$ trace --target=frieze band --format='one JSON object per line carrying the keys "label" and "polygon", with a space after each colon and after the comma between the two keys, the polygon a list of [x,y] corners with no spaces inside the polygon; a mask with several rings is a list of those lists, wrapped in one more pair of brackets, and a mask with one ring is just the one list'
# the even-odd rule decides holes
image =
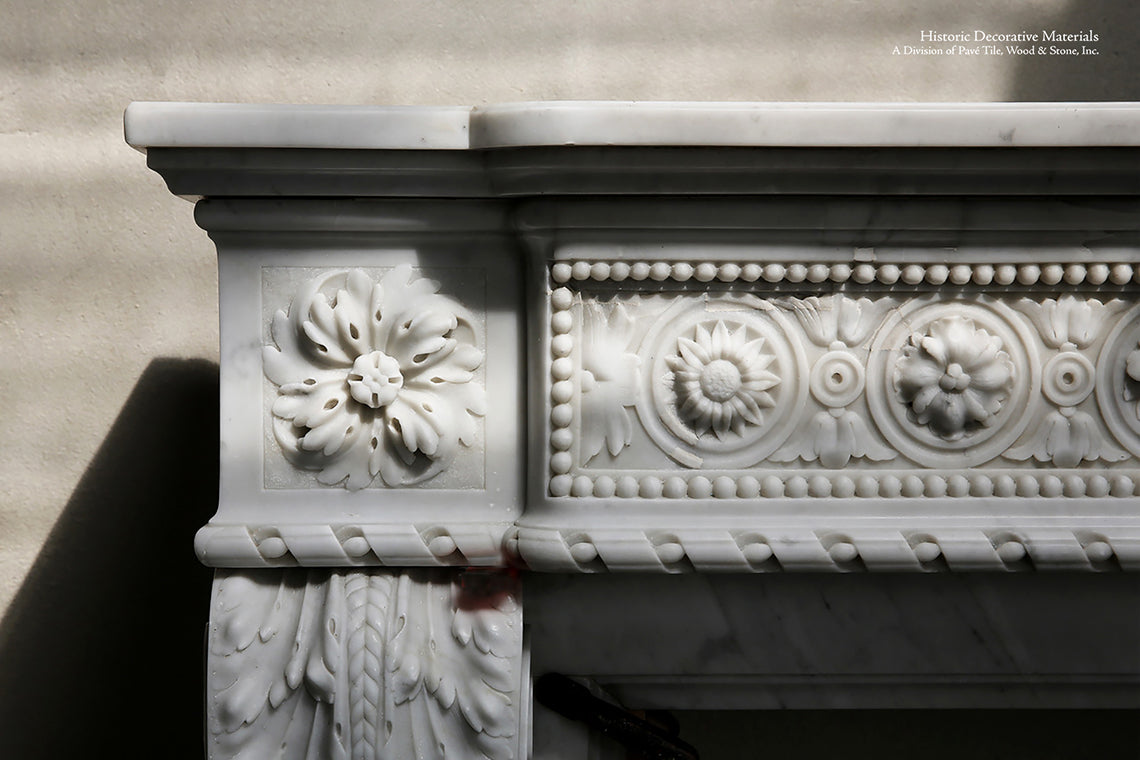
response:
{"label": "frieze band", "polygon": [[[550,265],[550,496],[641,498],[868,497],[1132,497],[1140,480],[1140,310],[1130,299],[1136,269],[1130,264],[887,265],[562,261]],[[771,283],[831,282],[837,289],[822,296],[768,289]],[[611,284],[629,279],[645,285],[615,289]],[[706,284],[698,291],[683,286],[690,278]],[[976,285],[1015,284],[1012,292]],[[860,473],[839,472],[857,460]]]}

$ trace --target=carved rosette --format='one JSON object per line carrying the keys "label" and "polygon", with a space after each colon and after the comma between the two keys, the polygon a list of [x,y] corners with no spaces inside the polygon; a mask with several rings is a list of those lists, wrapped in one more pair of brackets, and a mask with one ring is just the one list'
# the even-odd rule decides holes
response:
{"label": "carved rosette", "polygon": [[1014,369],[1008,353],[1003,350],[1000,338],[975,325],[970,319],[955,314],[932,321],[924,334],[912,334],[895,366],[894,385],[900,400],[909,406],[908,417],[917,424],[924,425],[946,441],[956,441],[996,422],[1013,384]]}
{"label": "carved rosette", "polygon": [[287,311],[277,311],[272,323],[273,345],[263,349],[264,374],[278,388],[272,411],[275,437],[286,459],[299,468],[318,471],[317,481],[358,491],[378,479],[388,486],[406,486],[429,480],[449,466],[462,446],[474,446],[478,435],[478,418],[484,414],[484,391],[475,374],[484,360],[475,321],[455,300],[437,293],[438,284],[413,274],[410,266],[399,266],[376,281],[361,270],[335,272],[312,279],[301,287]]}
{"label": "carved rosette", "polygon": [[747,327],[742,325],[731,334],[723,321],[718,320],[710,331],[707,325],[696,324],[692,338],[682,336],[677,338],[677,354],[666,358],[666,363],[672,371],[679,416],[690,425],[698,437],[711,433],[722,441],[732,432],[743,437],[747,425],[763,425],[764,410],[773,408],[775,402],[770,391],[781,379],[767,369],[775,357],[764,350],[764,337],[749,340]]}
{"label": "carved rosette", "polygon": [[639,419],[654,442],[673,460],[686,467],[746,467],[763,460],[779,446],[792,431],[806,401],[808,369],[802,346],[790,339],[792,326],[786,316],[768,302],[748,297],[677,301],[653,322],[638,352],[646,368],[637,407]]}
{"label": "carved rosette", "polygon": [[1135,306],[1127,312],[1109,333],[1100,352],[1096,366],[1096,395],[1099,408],[1108,428],[1123,447],[1134,456],[1140,456],[1140,352],[1140,306]]}
{"label": "carved rosette", "polygon": [[913,300],[892,313],[872,343],[867,402],[877,425],[895,449],[911,460],[930,467],[971,467],[1000,456],[1022,433],[1040,402],[1041,374],[1039,353],[1032,348],[1033,336],[1024,323],[1004,304],[988,299],[937,303],[928,298]]}

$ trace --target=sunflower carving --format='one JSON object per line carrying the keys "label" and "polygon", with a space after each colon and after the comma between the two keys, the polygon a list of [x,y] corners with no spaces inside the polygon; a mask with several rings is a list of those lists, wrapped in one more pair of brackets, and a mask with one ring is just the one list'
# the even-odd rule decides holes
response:
{"label": "sunflower carving", "polygon": [[723,441],[732,433],[743,435],[747,425],[763,425],[764,410],[775,406],[775,401],[768,391],[780,382],[780,378],[768,369],[775,356],[766,350],[764,337],[749,339],[747,327],[742,325],[733,332],[720,320],[709,330],[704,324],[695,325],[692,337],[681,336],[677,340],[677,353],[665,360],[672,371],[678,415],[699,437],[711,433]]}

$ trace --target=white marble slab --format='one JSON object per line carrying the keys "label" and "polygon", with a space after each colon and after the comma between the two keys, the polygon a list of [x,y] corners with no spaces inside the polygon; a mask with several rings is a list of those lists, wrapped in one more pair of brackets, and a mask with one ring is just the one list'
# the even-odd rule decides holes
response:
{"label": "white marble slab", "polygon": [[528,578],[526,612],[533,673],[558,672],[594,680],[628,707],[640,709],[831,709],[1136,707],[1138,703],[1137,650],[1140,622],[1134,612],[1140,588],[1133,575],[1024,575],[856,576],[785,575],[768,577],[712,575],[653,576],[635,575],[570,576],[541,574]]}
{"label": "white marble slab", "polygon": [[507,104],[476,108],[472,116],[472,148],[499,148],[543,145],[620,146],[940,147],[1000,147],[1115,146],[1140,145],[1140,105],[1133,103],[1081,103],[1065,104],[1029,103],[956,104],[932,103],[876,104],[854,103],[668,103],[630,102],[559,102]]}
{"label": "white marble slab", "polygon": [[129,105],[124,115],[125,139],[132,147],[145,150],[150,147],[308,148],[407,150],[462,150],[468,147],[468,107],[430,107],[242,104],[217,103],[136,102]]}
{"label": "white marble slab", "polygon": [[581,146],[980,147],[1140,146],[1140,105],[1133,103],[864,104],[860,103],[684,103],[582,101],[502,104],[479,107],[420,107],[132,102],[125,114],[126,141],[136,148],[161,147],[304,148],[405,150],[409,149],[452,150],[571,145]]}

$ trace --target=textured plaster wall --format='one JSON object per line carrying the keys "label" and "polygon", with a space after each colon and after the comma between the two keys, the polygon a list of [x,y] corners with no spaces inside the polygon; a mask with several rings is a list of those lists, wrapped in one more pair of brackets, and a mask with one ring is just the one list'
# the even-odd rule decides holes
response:
{"label": "textured plaster wall", "polygon": [[[160,180],[122,140],[121,112],[130,100],[165,100],[401,104],[472,104],[539,99],[955,101],[1140,99],[1138,16],[1131,2],[1045,0],[996,3],[983,1],[735,0],[697,4],[686,0],[463,2],[357,0],[343,3],[137,0],[50,2],[0,0],[0,611],[10,610],[33,565],[72,562],[47,540],[53,529],[81,550],[82,563],[100,562],[100,552],[83,545],[108,534],[100,522],[138,519],[115,504],[145,502],[152,516],[135,548],[150,540],[181,563],[193,563],[189,527],[168,535],[187,499],[162,495],[163,482],[185,495],[187,484],[215,474],[208,461],[161,455],[216,435],[216,422],[207,416],[212,365],[161,359],[216,359],[216,279],[213,246],[192,221],[192,207],[168,193]],[[894,45],[918,45],[920,30],[976,29],[1000,32],[1028,29],[1095,30],[1099,57],[924,57],[891,55]],[[212,512],[212,491],[197,484],[203,502],[188,519],[197,524]],[[10,613],[0,631],[0,647],[15,622]],[[65,581],[49,574],[42,593]]]}

